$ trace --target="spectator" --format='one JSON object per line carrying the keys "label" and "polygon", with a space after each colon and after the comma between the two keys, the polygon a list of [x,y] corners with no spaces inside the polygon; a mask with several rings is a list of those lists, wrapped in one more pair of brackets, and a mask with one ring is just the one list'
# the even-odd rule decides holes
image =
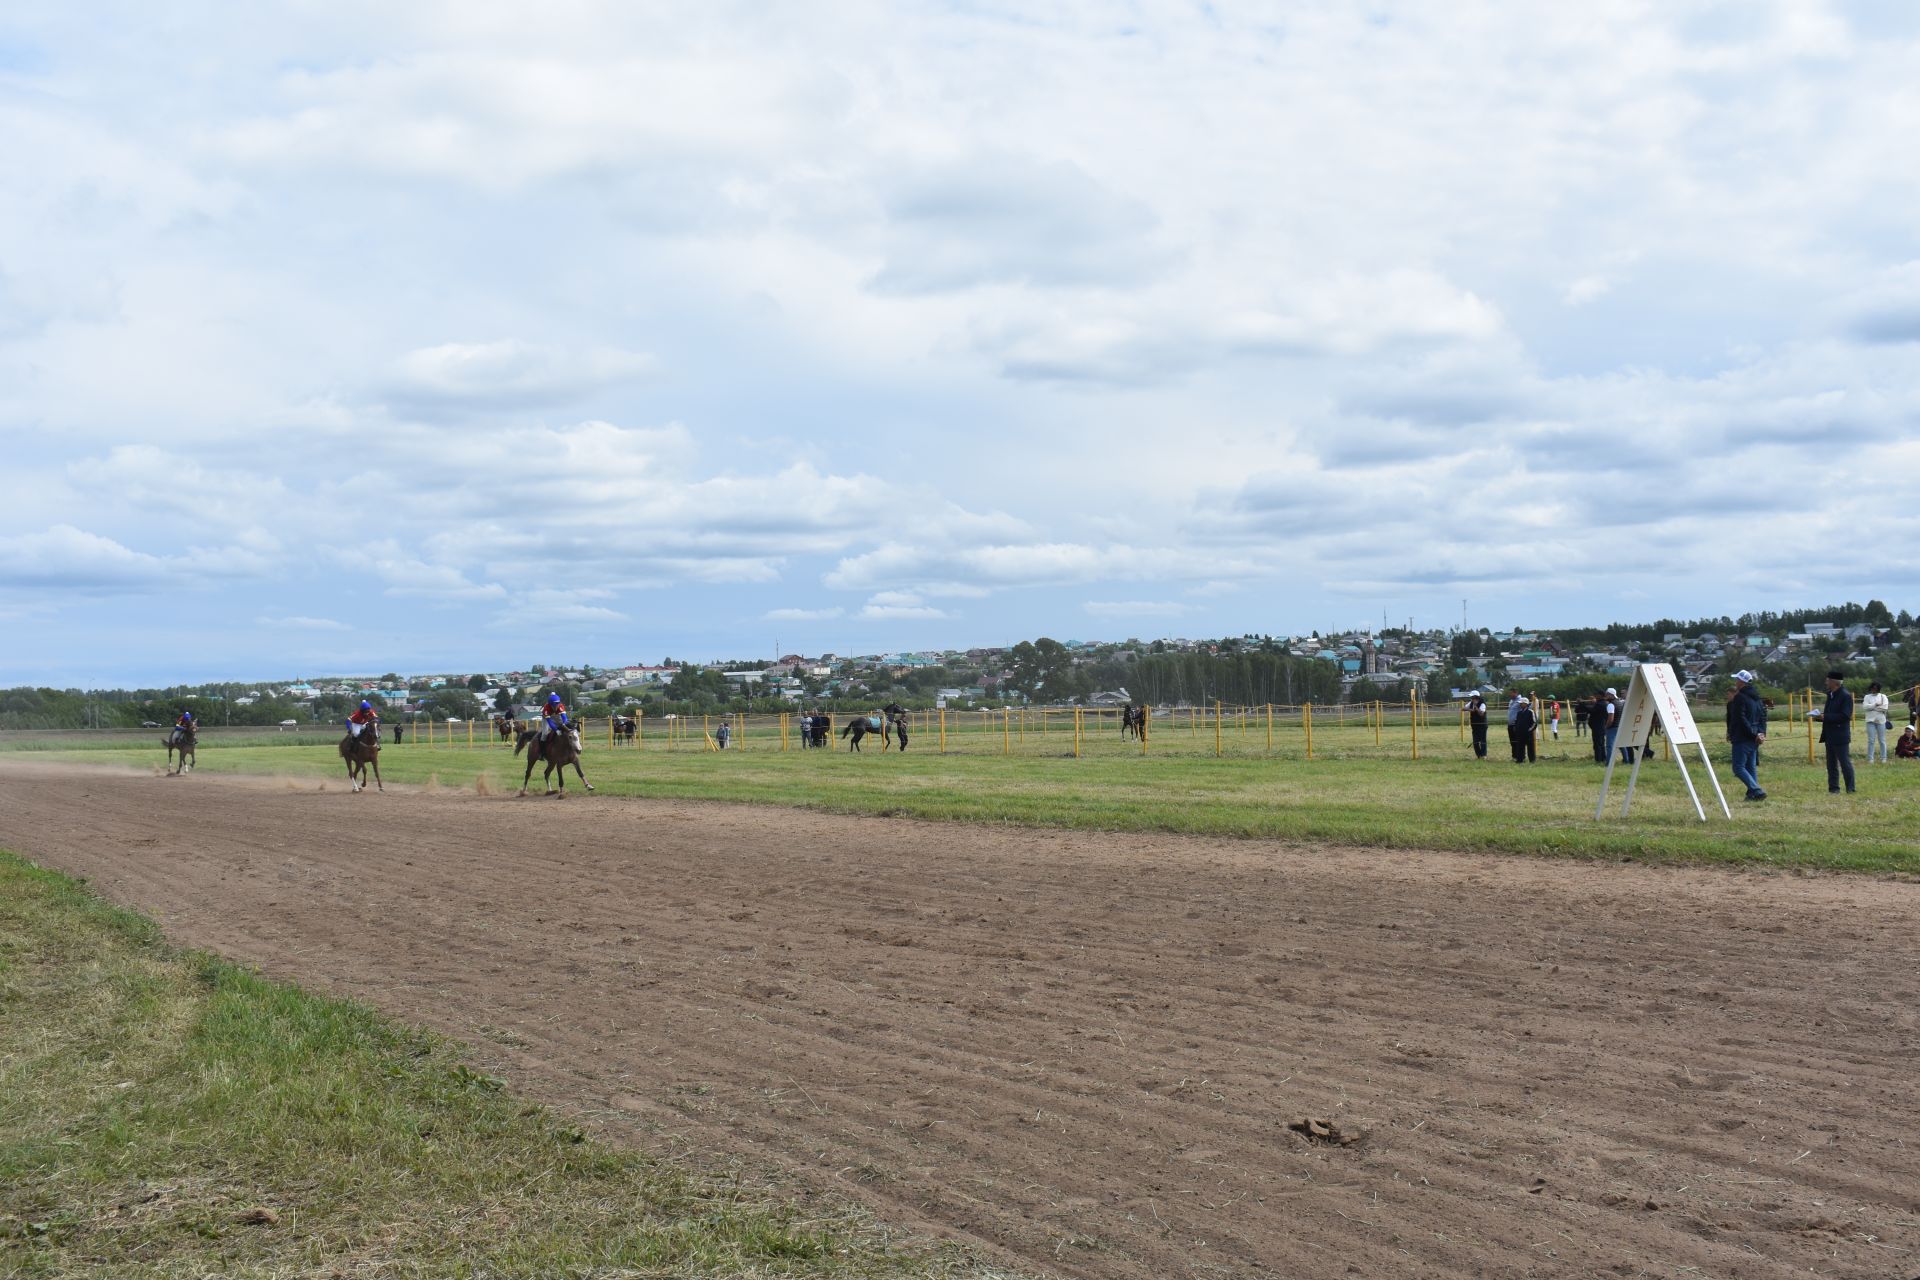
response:
{"label": "spectator", "polygon": [[1482,692],[1476,688],[1467,701],[1466,708],[1471,735],[1473,752],[1476,759],[1484,760],[1487,756],[1488,708]]}
{"label": "spectator", "polygon": [[1894,746],[1894,758],[1909,759],[1920,758],[1920,730],[1910,723],[1904,730]]}
{"label": "spectator", "polygon": [[1746,801],[1763,801],[1767,796],[1757,780],[1758,752],[1766,737],[1767,710],[1754,687],[1755,676],[1751,670],[1740,670],[1733,675],[1734,685],[1728,701],[1728,738],[1731,745],[1731,766],[1734,776],[1746,786]]}
{"label": "spectator", "polygon": [[907,716],[904,712],[894,718],[894,732],[898,740],[898,748],[902,753],[907,749],[909,728]]}
{"label": "spectator", "polygon": [[1851,721],[1854,709],[1854,697],[1844,686],[1844,672],[1836,669],[1827,673],[1826,684],[1828,696],[1822,710],[1808,713],[1821,722],[1820,742],[1825,746],[1830,794],[1839,794],[1843,776],[1846,793],[1855,793],[1855,772],[1850,756]]}
{"label": "spectator", "polygon": [[1561,703],[1559,699],[1550,695],[1550,725],[1552,738],[1557,742],[1559,733],[1561,714]]}
{"label": "spectator", "polygon": [[1885,764],[1888,760],[1886,735],[1889,719],[1890,698],[1882,690],[1879,681],[1869,683],[1867,692],[1861,701],[1867,730],[1868,752],[1868,764],[1874,763],[1877,751],[1878,762]]}
{"label": "spectator", "polygon": [[1514,718],[1508,727],[1514,763],[1531,763],[1535,761],[1535,736],[1538,724],[1536,716],[1527,698],[1523,695],[1516,695],[1514,706]]}
{"label": "spectator", "polygon": [[1585,719],[1591,738],[1595,762],[1605,764],[1608,759],[1607,730],[1611,714],[1610,705],[1604,695],[1596,695],[1585,707]]}
{"label": "spectator", "polygon": [[727,749],[730,739],[731,731],[729,723],[724,718],[715,730],[715,738],[718,749],[723,750]]}
{"label": "spectator", "polygon": [[801,714],[798,723],[800,744],[802,749],[811,749],[811,737],[812,717],[808,714]]}
{"label": "spectator", "polygon": [[1605,728],[1605,749],[1600,758],[1604,761],[1612,756],[1619,728],[1620,708],[1619,695],[1615,689],[1609,687],[1604,694],[1607,710],[1607,716]]}

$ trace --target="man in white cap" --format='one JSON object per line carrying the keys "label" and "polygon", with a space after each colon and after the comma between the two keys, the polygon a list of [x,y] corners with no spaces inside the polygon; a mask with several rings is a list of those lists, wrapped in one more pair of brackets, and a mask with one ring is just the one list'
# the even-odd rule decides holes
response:
{"label": "man in white cap", "polygon": [[1767,793],[1760,787],[1757,777],[1758,752],[1767,735],[1767,709],[1754,686],[1756,677],[1752,671],[1743,669],[1733,674],[1734,688],[1728,703],[1728,736],[1731,746],[1732,774],[1748,788],[1745,798],[1749,802],[1765,800]]}
{"label": "man in white cap", "polygon": [[1612,757],[1619,728],[1620,712],[1620,698],[1615,688],[1608,688],[1605,692],[1605,699],[1608,709],[1608,716],[1605,734],[1605,751],[1600,757],[1603,761]]}

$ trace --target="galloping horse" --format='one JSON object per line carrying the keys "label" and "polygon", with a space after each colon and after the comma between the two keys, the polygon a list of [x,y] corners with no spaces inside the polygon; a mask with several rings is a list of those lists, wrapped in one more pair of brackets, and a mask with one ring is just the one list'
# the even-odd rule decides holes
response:
{"label": "galloping horse", "polygon": [[[191,728],[174,730],[167,738],[168,761],[169,771],[174,777],[191,770],[196,758],[196,731]],[[176,750],[179,755],[179,766],[174,768],[174,757]]]}
{"label": "galloping horse", "polygon": [[363,792],[369,766],[378,790],[384,791],[378,766],[378,757],[380,746],[378,722],[368,724],[358,736],[350,734],[343,737],[339,745],[339,754],[346,763],[351,790],[355,793]]}
{"label": "galloping horse", "polygon": [[555,795],[553,780],[556,768],[559,772],[559,795],[564,796],[564,769],[570,763],[588,792],[594,791],[580,768],[581,743],[577,726],[554,731],[542,740],[535,729],[522,730],[516,738],[515,755],[526,749],[527,763],[520,796],[525,796],[535,762],[545,762],[543,778],[547,795]]}

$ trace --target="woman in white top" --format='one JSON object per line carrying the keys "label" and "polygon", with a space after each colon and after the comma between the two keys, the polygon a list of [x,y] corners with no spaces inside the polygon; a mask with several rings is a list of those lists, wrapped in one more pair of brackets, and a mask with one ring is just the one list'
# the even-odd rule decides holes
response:
{"label": "woman in white top", "polygon": [[1879,763],[1887,763],[1886,731],[1888,722],[1889,697],[1882,690],[1880,683],[1876,681],[1869,684],[1868,691],[1862,700],[1868,739],[1868,763],[1874,762],[1877,753]]}

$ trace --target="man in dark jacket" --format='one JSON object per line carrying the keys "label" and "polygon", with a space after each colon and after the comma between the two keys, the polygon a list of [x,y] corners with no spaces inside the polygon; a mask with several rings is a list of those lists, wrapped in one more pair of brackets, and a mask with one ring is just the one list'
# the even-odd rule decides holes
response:
{"label": "man in dark jacket", "polygon": [[1843,686],[1844,672],[1832,669],[1827,675],[1826,684],[1828,695],[1823,710],[1814,714],[1821,722],[1820,742],[1825,745],[1830,793],[1839,793],[1843,775],[1846,792],[1855,792],[1855,772],[1850,757],[1851,722],[1854,709],[1854,696]]}
{"label": "man in dark jacket", "polygon": [[1607,733],[1611,718],[1611,704],[1605,695],[1598,694],[1583,708],[1592,741],[1595,763],[1606,764],[1608,759]]}
{"label": "man in dark jacket", "polygon": [[1524,696],[1517,696],[1513,705],[1513,719],[1509,726],[1509,732],[1513,761],[1517,763],[1530,763],[1535,761],[1535,732],[1537,728],[1537,718],[1528,699]]}
{"label": "man in dark jacket", "polygon": [[1754,687],[1755,675],[1749,669],[1734,673],[1734,690],[1728,702],[1728,736],[1731,747],[1731,771],[1747,788],[1746,801],[1764,801],[1766,794],[1757,781],[1758,751],[1766,736],[1767,710]]}
{"label": "man in dark jacket", "polygon": [[1468,700],[1466,707],[1474,755],[1479,760],[1487,757],[1488,709],[1484,696],[1477,689]]}

